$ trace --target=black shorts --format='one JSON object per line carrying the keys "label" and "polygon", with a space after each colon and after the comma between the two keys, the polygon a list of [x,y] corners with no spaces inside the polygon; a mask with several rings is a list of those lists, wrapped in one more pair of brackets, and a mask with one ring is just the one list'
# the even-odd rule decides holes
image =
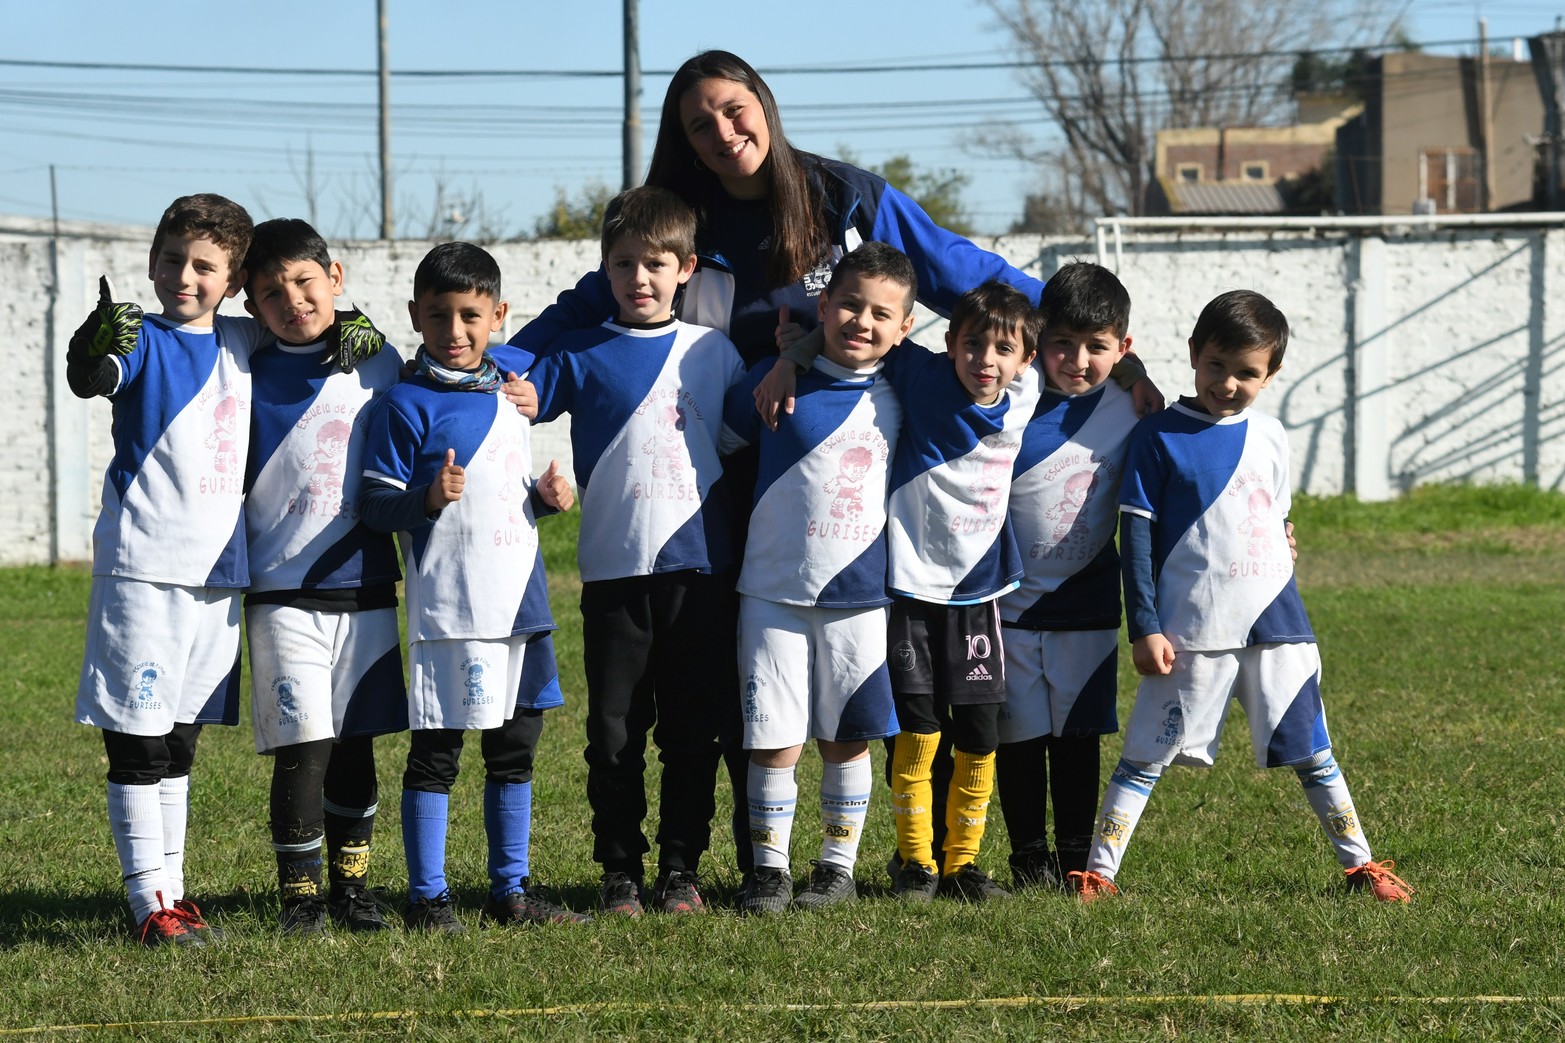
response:
{"label": "black shorts", "polygon": [[1004,657],[997,600],[971,605],[943,605],[894,596],[888,628],[888,660],[894,693],[932,694],[948,705],[996,704],[1005,702]]}

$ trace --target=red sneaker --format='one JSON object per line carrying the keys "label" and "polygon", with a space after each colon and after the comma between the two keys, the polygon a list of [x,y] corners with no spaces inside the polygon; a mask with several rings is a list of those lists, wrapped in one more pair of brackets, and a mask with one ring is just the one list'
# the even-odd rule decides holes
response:
{"label": "red sneaker", "polygon": [[138,938],[141,943],[148,946],[170,945],[201,946],[206,944],[206,940],[189,922],[188,915],[177,908],[162,906],[162,893],[158,892],[159,907],[138,924]]}
{"label": "red sneaker", "polygon": [[1067,887],[1078,895],[1083,903],[1089,903],[1104,897],[1119,894],[1118,889],[1112,880],[1095,871],[1072,871],[1067,874]]}
{"label": "red sneaker", "polygon": [[1407,903],[1416,891],[1392,871],[1395,864],[1391,859],[1381,862],[1369,861],[1357,867],[1344,870],[1349,891],[1369,890],[1377,901]]}

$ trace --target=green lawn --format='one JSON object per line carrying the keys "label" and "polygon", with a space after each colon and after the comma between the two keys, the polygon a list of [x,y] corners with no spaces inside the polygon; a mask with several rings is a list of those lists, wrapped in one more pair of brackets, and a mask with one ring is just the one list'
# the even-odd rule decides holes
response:
{"label": "green lawn", "polygon": [[[248,728],[207,730],[197,759],[187,871],[191,893],[228,933],[227,945],[179,953],[132,945],[104,809],[102,748],[96,733],[70,722],[89,580],[79,569],[0,569],[0,1037],[112,1039],[494,1038],[1005,1039],[1545,1039],[1565,1034],[1565,680],[1565,498],[1522,489],[1440,490],[1386,506],[1312,498],[1297,505],[1301,583],[1320,639],[1331,730],[1371,842],[1419,892],[1411,907],[1389,908],[1349,895],[1291,772],[1259,772],[1238,728],[1213,771],[1173,769],[1159,787],[1120,874],[1123,898],[1083,907],[1065,896],[1035,893],[985,907],[901,907],[885,896],[884,857],[893,847],[884,791],[877,793],[858,875],[865,900],[848,909],[751,921],[732,915],[597,922],[585,927],[473,932],[455,939],[387,935],[301,943],[275,934],[275,879],[266,826],[269,762],[254,755]],[[545,521],[568,706],[549,716],[536,781],[533,872],[585,909],[596,891],[584,795],[582,692],[570,520]],[[470,924],[484,889],[481,777],[475,748],[453,799],[449,871]],[[372,875],[398,901],[404,881],[397,810],[404,736],[380,744],[382,804]],[[815,852],[814,759],[806,758],[794,849],[797,868]],[[704,872],[718,901],[737,887],[732,845],[721,822]],[[983,862],[1003,879],[1008,840],[995,813]],[[1121,717],[1135,690],[1126,666]],[[1110,768],[1120,743],[1109,738],[1103,755]]]}

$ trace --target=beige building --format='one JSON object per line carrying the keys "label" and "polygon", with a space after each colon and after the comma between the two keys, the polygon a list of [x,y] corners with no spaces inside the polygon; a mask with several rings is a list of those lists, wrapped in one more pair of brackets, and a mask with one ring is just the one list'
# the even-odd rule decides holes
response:
{"label": "beige building", "polygon": [[1360,214],[1459,213],[1528,209],[1534,206],[1537,152],[1532,141],[1544,130],[1544,106],[1530,63],[1490,57],[1486,71],[1478,58],[1428,55],[1416,52],[1394,52],[1374,59],[1363,114],[1344,125],[1337,137],[1336,198],[1341,211]]}

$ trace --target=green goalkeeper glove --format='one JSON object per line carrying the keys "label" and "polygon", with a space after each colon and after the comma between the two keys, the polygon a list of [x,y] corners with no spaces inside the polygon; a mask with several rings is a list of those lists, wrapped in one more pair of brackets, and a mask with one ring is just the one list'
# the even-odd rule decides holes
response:
{"label": "green goalkeeper glove", "polygon": [[336,321],[328,333],[326,354],[322,361],[324,365],[337,364],[344,373],[351,373],[357,363],[376,355],[385,344],[385,337],[362,312],[355,308],[348,311],[336,311]]}
{"label": "green goalkeeper glove", "polygon": [[97,307],[74,333],[69,342],[68,349],[71,354],[89,359],[98,359],[110,354],[122,356],[129,355],[135,348],[142,325],[143,309],[134,302],[117,303],[113,301],[113,287],[107,276],[100,276],[99,285],[100,294]]}

